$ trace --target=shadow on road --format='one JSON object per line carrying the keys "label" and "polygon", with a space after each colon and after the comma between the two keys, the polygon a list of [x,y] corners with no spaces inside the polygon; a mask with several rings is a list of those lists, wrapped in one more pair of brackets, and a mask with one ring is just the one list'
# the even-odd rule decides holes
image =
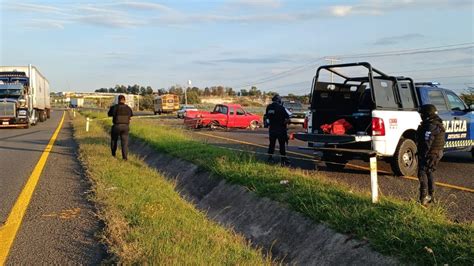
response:
{"label": "shadow on road", "polygon": [[[2,138],[0,138],[0,141],[2,141],[15,138],[29,135],[37,133],[43,131],[41,130],[35,130],[37,131],[28,132],[21,134],[19,134],[15,135]],[[3,128],[2,130],[4,130]]]}

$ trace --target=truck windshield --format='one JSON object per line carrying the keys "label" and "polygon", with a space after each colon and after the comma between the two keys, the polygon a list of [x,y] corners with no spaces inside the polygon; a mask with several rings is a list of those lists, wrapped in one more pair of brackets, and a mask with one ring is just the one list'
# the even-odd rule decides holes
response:
{"label": "truck windshield", "polygon": [[0,89],[0,95],[5,96],[20,96],[21,94],[21,90],[7,89]]}
{"label": "truck windshield", "polygon": [[22,93],[22,89],[23,89],[21,84],[0,84],[0,95],[3,96],[20,96]]}
{"label": "truck windshield", "polygon": [[292,109],[296,110],[303,109],[303,107],[300,103],[294,102],[285,102],[284,101],[283,106],[288,109]]}

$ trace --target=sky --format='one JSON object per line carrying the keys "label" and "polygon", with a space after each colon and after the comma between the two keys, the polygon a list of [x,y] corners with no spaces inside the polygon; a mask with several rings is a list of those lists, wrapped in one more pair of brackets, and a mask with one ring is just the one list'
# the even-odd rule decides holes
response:
{"label": "sky", "polygon": [[174,85],[187,86],[189,80],[198,87],[221,85],[241,89],[248,89],[253,85],[264,91],[274,91],[284,94],[291,93],[300,95],[309,93],[312,79],[318,66],[331,63],[326,58],[337,58],[342,63],[367,61],[387,74],[409,76],[418,81],[438,81],[445,87],[461,92],[468,86],[474,87],[474,0],[335,0],[331,1],[311,0],[213,0],[123,1],[42,0],[36,1],[0,0],[0,65],[35,65],[49,80],[53,91],[92,91],[105,87],[113,87],[117,84],[151,86],[156,90]]}

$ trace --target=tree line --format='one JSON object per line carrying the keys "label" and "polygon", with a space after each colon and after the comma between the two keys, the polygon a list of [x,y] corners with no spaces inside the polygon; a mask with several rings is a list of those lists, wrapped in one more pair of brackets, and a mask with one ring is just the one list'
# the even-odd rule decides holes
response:
{"label": "tree line", "polygon": [[[144,96],[151,99],[145,99],[146,102],[151,101],[154,94],[160,95],[169,94],[175,94],[180,96],[182,104],[184,101],[184,91],[186,88],[187,103],[194,104],[200,103],[202,97],[246,97],[264,100],[278,93],[271,91],[263,91],[254,86],[250,87],[250,89],[242,89],[238,91],[234,90],[232,87],[220,86],[214,86],[206,87],[202,89],[197,87],[191,87],[183,88],[182,86],[176,85],[171,86],[167,89],[161,88],[156,91],[150,86],[141,86],[136,84],[134,85],[117,85],[112,88],[101,88],[94,91],[96,92],[117,93],[132,94]],[[296,100],[300,101],[304,104],[309,104],[309,95],[300,96],[292,94],[288,94],[285,98],[292,100]]]}

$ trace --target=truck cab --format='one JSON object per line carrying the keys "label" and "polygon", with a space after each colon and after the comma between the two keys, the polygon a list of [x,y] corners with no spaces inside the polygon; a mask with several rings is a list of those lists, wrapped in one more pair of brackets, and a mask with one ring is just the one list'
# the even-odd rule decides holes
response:
{"label": "truck cab", "polygon": [[245,111],[241,105],[237,104],[217,104],[214,108],[212,112],[202,111],[187,112],[187,113],[184,119],[184,124],[191,128],[208,128],[212,129],[221,128],[247,128],[254,130],[260,126],[262,120],[260,116]]}

